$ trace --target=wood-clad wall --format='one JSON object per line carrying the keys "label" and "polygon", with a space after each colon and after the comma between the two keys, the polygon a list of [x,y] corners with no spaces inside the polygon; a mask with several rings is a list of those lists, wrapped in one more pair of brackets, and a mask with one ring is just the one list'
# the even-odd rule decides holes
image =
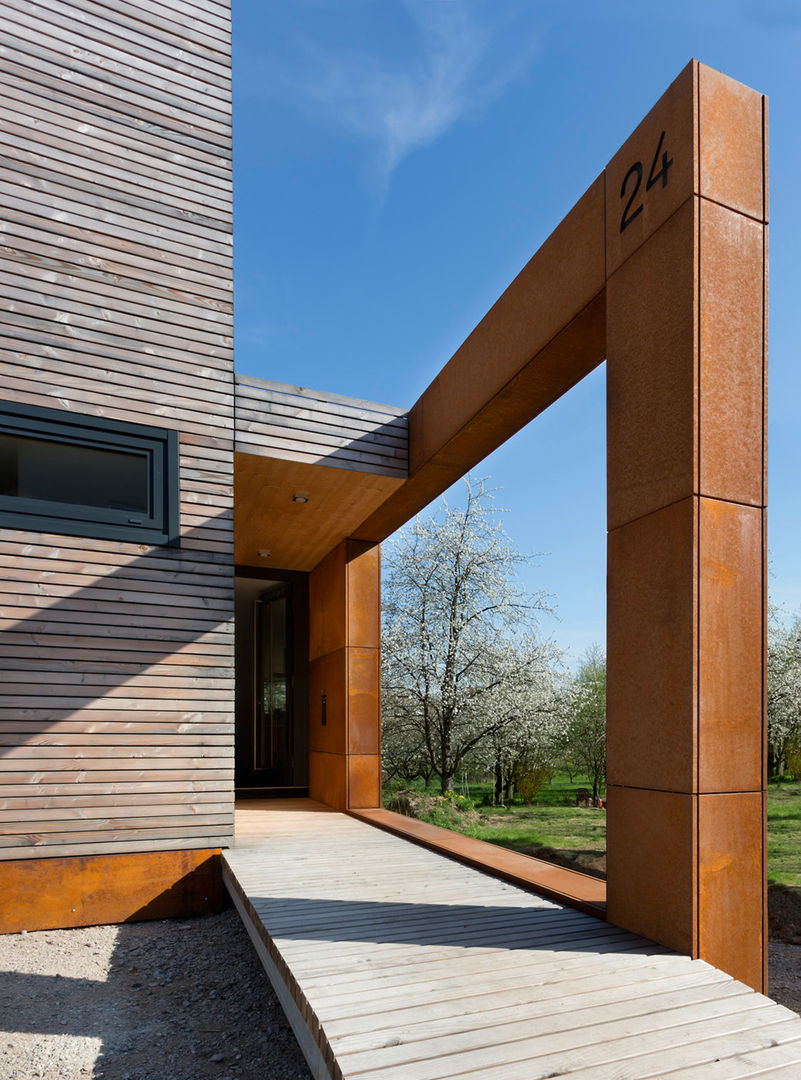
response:
{"label": "wood-clad wall", "polygon": [[182,543],[175,549],[0,528],[0,857],[5,859],[212,847],[225,843],[233,826],[233,403],[231,220],[230,17],[228,2],[213,0],[0,0],[0,177],[3,187],[0,234],[0,398],[179,430]]}
{"label": "wood-clad wall", "polygon": [[324,465],[405,479],[408,475],[408,417],[403,410],[380,404],[244,376],[237,376],[235,398],[236,451],[290,461]]}

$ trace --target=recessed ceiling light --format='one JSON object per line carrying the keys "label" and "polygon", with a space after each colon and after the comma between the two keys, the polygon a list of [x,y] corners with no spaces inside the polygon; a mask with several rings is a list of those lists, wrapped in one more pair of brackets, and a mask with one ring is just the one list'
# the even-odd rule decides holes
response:
{"label": "recessed ceiling light", "polygon": [[292,501],[296,503],[307,503],[309,500],[309,496],[307,493],[299,492],[295,492],[292,497]]}

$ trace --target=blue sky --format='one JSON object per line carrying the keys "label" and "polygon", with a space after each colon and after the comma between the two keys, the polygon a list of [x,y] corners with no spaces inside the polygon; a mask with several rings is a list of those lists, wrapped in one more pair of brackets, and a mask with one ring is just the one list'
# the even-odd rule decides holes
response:
{"label": "blue sky", "polygon": [[[695,3],[539,3],[503,0],[234,0],[235,360],[239,372],[409,407],[692,56],[769,95],[771,132],[770,533],[772,596],[791,613],[801,610],[801,440],[799,433],[801,386],[797,341],[801,299],[801,3],[791,0]],[[478,473],[490,475],[508,512],[505,528],[522,550],[545,553],[526,574],[527,585],[553,593],[559,618],[547,628],[574,657],[604,637],[605,536],[604,373],[602,368],[488,459]]]}

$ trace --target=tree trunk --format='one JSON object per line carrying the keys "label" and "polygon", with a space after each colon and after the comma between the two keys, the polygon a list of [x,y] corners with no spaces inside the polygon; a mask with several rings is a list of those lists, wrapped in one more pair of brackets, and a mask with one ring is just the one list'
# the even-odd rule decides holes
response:
{"label": "tree trunk", "polygon": [[495,806],[503,806],[503,767],[501,759],[497,759],[495,764],[494,775],[494,795],[493,802]]}
{"label": "tree trunk", "polygon": [[505,780],[505,786],[504,795],[506,803],[512,803],[514,796],[514,779],[513,774],[510,773]]}
{"label": "tree trunk", "polygon": [[443,795],[453,792],[453,785],[455,768],[452,764],[451,757],[451,718],[443,714],[440,744],[441,762],[440,778],[441,782],[441,790]]}

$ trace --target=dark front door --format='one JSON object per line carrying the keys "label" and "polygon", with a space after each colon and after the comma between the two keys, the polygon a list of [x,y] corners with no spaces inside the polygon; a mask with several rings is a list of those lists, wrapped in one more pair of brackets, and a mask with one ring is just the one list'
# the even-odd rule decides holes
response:
{"label": "dark front door", "polygon": [[236,582],[236,718],[235,783],[238,797],[290,796],[306,793],[308,782],[308,710],[307,706],[308,630],[307,584],[304,576],[297,575],[297,580],[272,580],[238,574]]}
{"label": "dark front door", "polygon": [[253,730],[253,774],[250,781],[259,786],[288,786],[293,784],[294,730],[292,651],[290,645],[292,641],[290,585],[280,585],[257,599],[255,606],[255,660],[256,664],[255,711]]}

